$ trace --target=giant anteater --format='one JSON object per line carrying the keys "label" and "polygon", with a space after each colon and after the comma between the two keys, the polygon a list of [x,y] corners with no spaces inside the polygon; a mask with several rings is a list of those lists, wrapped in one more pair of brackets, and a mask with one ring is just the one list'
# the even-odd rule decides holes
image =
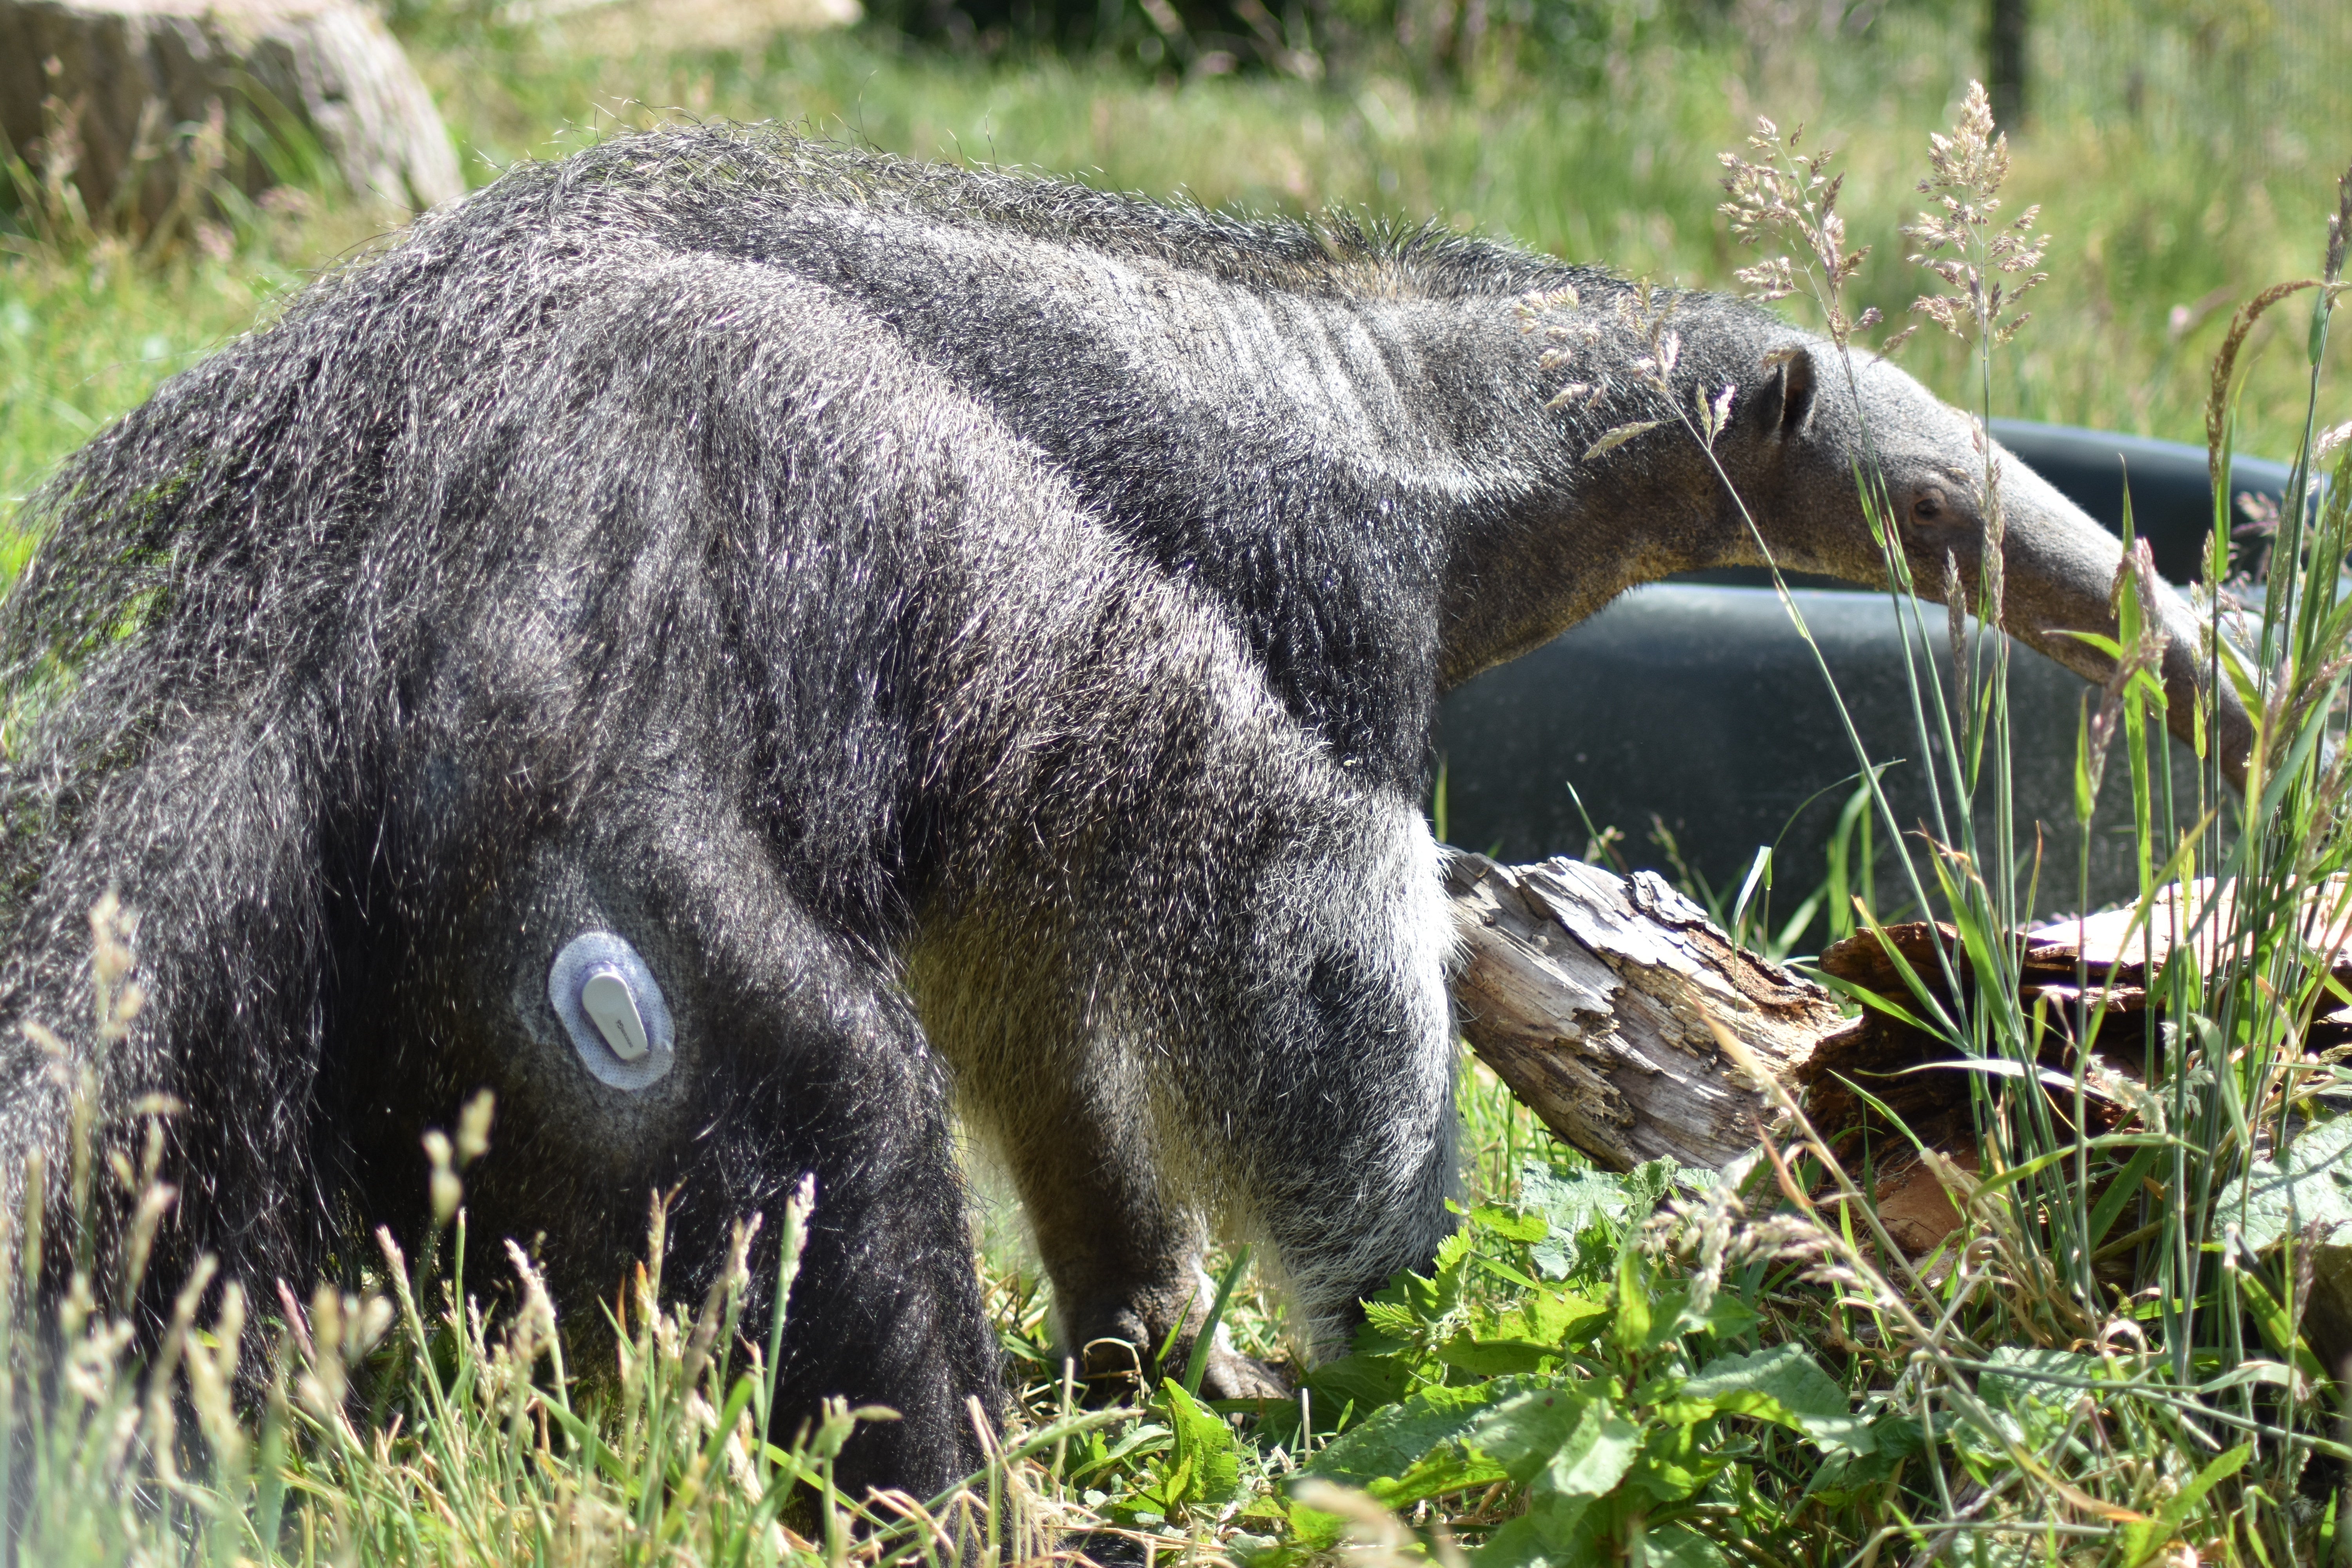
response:
{"label": "giant anteater", "polygon": [[[172,1238],[257,1280],[305,1278],[355,1222],[413,1226],[425,1204],[417,1132],[480,1085],[498,1092],[500,1145],[469,1185],[474,1232],[536,1238],[568,1313],[587,1320],[638,1246],[647,1192],[679,1183],[678,1258],[715,1268],[724,1223],[816,1173],[818,1213],[789,1335],[789,1417],[837,1393],[905,1413],[852,1445],[843,1479],[928,1489],[975,1463],[966,1398],[998,1396],[950,1145],[949,1095],[1008,1163],[1087,1370],[1129,1365],[1200,1321],[1200,1250],[1213,1224],[1265,1245],[1313,1351],[1343,1342],[1360,1296],[1442,1239],[1454,1161],[1445,915],[1420,791],[1438,694],[1669,571],[1759,558],[1748,525],[1673,410],[1736,387],[1718,457],[1787,564],[1869,580],[1881,571],[1853,480],[1866,419],[1922,583],[1974,577],[1981,529],[1968,425],[1890,367],[1844,364],[1769,313],[1716,297],[1678,295],[1664,394],[1613,278],[1475,239],[1224,216],[1014,175],[923,166],[766,132],[693,128],[620,137],[558,163],[526,164],[310,289],[280,319],[175,378],[72,459],[26,511],[43,538],[5,606],[0,648],[25,709],[6,775],[0,1170],[64,1149],[65,1095],[18,1024],[77,1016],[88,979],[87,910],[110,887],[138,913],[137,971],[151,1001],[102,1074],[110,1118],[149,1089],[173,1094],[185,1190]],[[2007,616],[2020,636],[2091,675],[2102,663],[2055,628],[2105,625],[2116,542],[2014,465],[2007,486]],[[1565,368],[1513,309],[1534,293],[1580,325]],[[1266,1371],[1216,1346],[1211,1392],[1265,1391]],[[2195,640],[2174,605],[2173,687],[2189,690]],[[1590,457],[1599,435],[1636,417],[1668,423]]]}

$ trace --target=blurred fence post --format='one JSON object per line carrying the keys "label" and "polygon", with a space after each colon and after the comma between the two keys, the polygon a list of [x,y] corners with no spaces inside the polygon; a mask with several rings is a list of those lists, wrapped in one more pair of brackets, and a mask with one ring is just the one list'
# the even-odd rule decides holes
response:
{"label": "blurred fence post", "polygon": [[1989,0],[1987,84],[1996,123],[2003,131],[2014,132],[2019,127],[2026,110],[2029,17],[2026,0]]}

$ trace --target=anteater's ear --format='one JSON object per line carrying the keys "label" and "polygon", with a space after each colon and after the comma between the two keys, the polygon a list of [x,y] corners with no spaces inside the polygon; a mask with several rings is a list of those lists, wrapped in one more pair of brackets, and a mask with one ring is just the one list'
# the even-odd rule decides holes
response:
{"label": "anteater's ear", "polygon": [[1815,365],[1810,352],[1802,345],[1792,345],[1766,355],[1763,367],[1769,378],[1752,405],[1759,427],[1764,433],[1791,436],[1801,433],[1811,411],[1815,391]]}

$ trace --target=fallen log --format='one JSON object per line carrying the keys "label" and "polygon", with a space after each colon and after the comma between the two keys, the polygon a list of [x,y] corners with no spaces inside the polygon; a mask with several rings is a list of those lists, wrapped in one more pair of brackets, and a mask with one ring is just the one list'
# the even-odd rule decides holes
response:
{"label": "fallen log", "polygon": [[1689,1166],[1721,1167],[1755,1147],[1771,1113],[1766,1095],[1723,1055],[1712,1026],[1720,1026],[1787,1084],[1822,1041],[1849,1026],[1828,990],[1736,946],[1700,908],[1647,870],[1627,877],[1566,858],[1507,867],[1474,854],[1455,853],[1444,869],[1462,946],[1453,987],[1462,1030],[1474,1050],[1555,1133],[1605,1168],[1622,1170],[1661,1157]]}
{"label": "fallen log", "polygon": [[[1849,1016],[1826,989],[1738,947],[1701,910],[1651,872],[1621,875],[1564,858],[1517,867],[1455,852],[1444,868],[1461,946],[1453,985],[1462,1033],[1474,1050],[1557,1135],[1605,1168],[1622,1170],[1656,1158],[1717,1169],[1748,1152],[1773,1124],[1771,1100],[1719,1047],[1717,1027],[1740,1041],[1759,1067],[1803,1102],[1809,1118],[1853,1171],[1870,1170],[1880,1218],[1895,1240],[1914,1256],[1931,1251],[1960,1222],[1942,1180],[1915,1151],[1924,1143],[1965,1177],[1980,1169],[1971,1072],[1915,1070],[1958,1060],[1949,1042],[1878,1009]],[[2039,1033],[2042,1082],[2061,1119],[2080,1113],[2092,1133],[2109,1131],[2128,1115],[2155,971],[2192,926],[2204,970],[2224,963],[2204,914],[2209,884],[2163,896],[2139,921],[2127,910],[2053,923],[2019,934],[2016,973],[2021,1003],[2046,1025]],[[1946,972],[1969,991],[1976,980],[1949,928],[1913,921],[1853,935],[1821,954],[1820,972],[1910,1010],[1918,1007],[1895,957],[1927,980],[1939,1005],[1949,1005]],[[2336,984],[2352,990],[2352,954],[2340,885],[2305,910],[2304,937],[2314,951],[2330,952]],[[2352,1044],[2352,1007],[2326,1004],[2302,1031],[2305,1050]],[[2104,1008],[2106,1017],[2076,1100],[2074,1043],[2079,1011]],[[2352,1355],[2352,1285],[2345,1286],[2340,1342]]]}

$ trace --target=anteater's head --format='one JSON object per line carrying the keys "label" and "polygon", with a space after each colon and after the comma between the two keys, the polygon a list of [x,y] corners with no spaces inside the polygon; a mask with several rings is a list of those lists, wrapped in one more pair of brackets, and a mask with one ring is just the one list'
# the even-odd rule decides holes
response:
{"label": "anteater's head", "polygon": [[[1857,354],[1851,364],[1817,340],[1784,342],[1766,348],[1717,447],[1727,472],[1775,559],[1785,568],[1825,574],[1858,583],[1884,584],[1886,566],[1862,503],[1858,475],[1877,472],[1914,583],[1923,595],[1942,601],[1955,574],[1973,609],[1985,558],[1987,458],[1971,420],[1937,400],[1913,378],[1883,360]],[[2003,526],[2003,623],[2016,637],[2093,681],[2107,679],[2113,661],[2068,632],[2116,632],[2115,586],[2123,552],[2118,540],[2038,475],[1991,443]],[[2168,695],[2168,724],[2186,738],[2208,666],[2199,657],[2199,623],[2179,595],[2166,588],[2153,612],[2170,638],[2161,666]],[[2225,772],[2241,785],[2252,735],[2248,715],[2224,681],[2215,731]],[[1759,559],[1744,520],[1727,498],[1715,525],[1725,564]]]}

